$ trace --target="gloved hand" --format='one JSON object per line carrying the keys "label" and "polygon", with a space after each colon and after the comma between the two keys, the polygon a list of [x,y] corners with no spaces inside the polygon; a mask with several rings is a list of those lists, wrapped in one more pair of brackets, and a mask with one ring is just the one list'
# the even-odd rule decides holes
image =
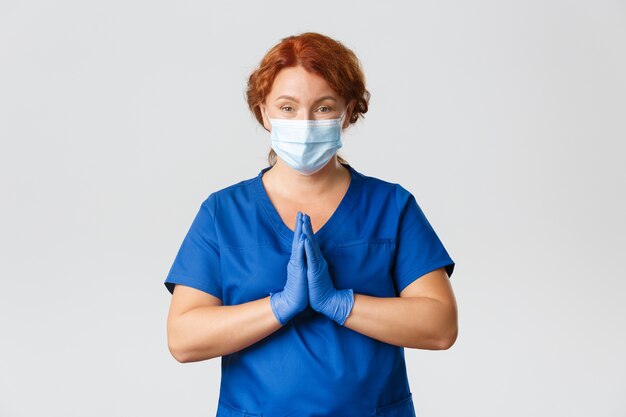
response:
{"label": "gloved hand", "polygon": [[335,288],[328,270],[328,265],[315,239],[312,229],[309,215],[303,214],[303,231],[305,238],[306,269],[308,286],[309,302],[314,310],[325,315],[339,324],[343,325],[351,311],[354,303],[354,298],[353,289],[348,289],[338,290]]}
{"label": "gloved hand", "polygon": [[270,293],[270,304],[274,314],[280,323],[284,325],[294,316],[305,309],[308,305],[308,290],[306,272],[306,264],[304,246],[304,237],[301,232],[302,228],[302,213],[298,211],[296,221],[291,256],[287,266],[287,278],[285,286],[283,290],[275,293]]}

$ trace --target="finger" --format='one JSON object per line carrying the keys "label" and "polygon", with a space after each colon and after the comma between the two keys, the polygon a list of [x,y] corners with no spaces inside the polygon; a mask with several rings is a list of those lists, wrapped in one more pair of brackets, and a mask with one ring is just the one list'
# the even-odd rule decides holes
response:
{"label": "finger", "polygon": [[313,261],[320,259],[321,255],[322,254],[318,251],[316,247],[317,245],[307,237],[305,237],[305,251],[307,259]]}
{"label": "finger", "polygon": [[304,220],[305,213],[301,212],[300,213],[300,221],[297,223],[299,223],[296,228],[294,232],[298,234],[300,236],[304,236],[303,230]]}
{"label": "finger", "polygon": [[294,246],[293,250],[291,253],[289,262],[296,264],[299,267],[304,268],[306,265],[306,260],[304,256],[305,251],[304,244],[304,237],[302,234],[301,236]]}
{"label": "finger", "polygon": [[311,250],[310,245],[308,242],[308,238],[304,235],[303,236],[303,240],[305,252],[305,256],[308,264],[309,260],[313,259],[313,254]]}
{"label": "finger", "polygon": [[299,237],[301,233],[302,216],[300,215],[302,214],[299,210],[297,213],[295,226],[294,235],[292,242],[292,252],[297,249],[298,244],[299,240]]}
{"label": "finger", "polygon": [[309,239],[313,240],[313,236],[314,234],[312,230],[312,224],[311,226],[310,218],[307,214],[303,214],[302,219],[302,227],[303,233],[305,233]]}
{"label": "finger", "polygon": [[311,247],[313,251],[312,254],[314,257],[314,259],[319,259],[322,255],[321,251],[313,233],[310,218],[308,215],[304,215],[303,229],[306,230],[307,237],[310,241]]}
{"label": "finger", "polygon": [[311,227],[311,223],[309,220],[307,223],[307,218],[310,219],[309,215],[305,213],[302,213],[302,226],[301,224],[302,230],[302,234],[311,240],[313,240],[313,228]]}
{"label": "finger", "polygon": [[300,235],[300,237],[298,247],[298,253],[300,256],[301,261],[302,259],[302,267],[306,266],[306,256],[305,243],[305,239],[304,235]]}

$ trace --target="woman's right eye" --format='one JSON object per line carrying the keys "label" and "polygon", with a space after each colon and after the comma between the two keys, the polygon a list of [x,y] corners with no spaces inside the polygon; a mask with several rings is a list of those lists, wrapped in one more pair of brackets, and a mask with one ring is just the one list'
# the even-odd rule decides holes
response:
{"label": "woman's right eye", "polygon": [[280,108],[283,110],[287,109],[291,109],[291,107],[289,106],[284,106]]}

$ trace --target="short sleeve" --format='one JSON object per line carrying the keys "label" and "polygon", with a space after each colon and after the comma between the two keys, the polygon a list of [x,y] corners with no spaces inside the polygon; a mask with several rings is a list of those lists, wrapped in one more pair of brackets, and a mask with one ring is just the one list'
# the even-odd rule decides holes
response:
{"label": "short sleeve", "polygon": [[423,275],[436,269],[444,267],[449,277],[453,274],[455,263],[452,259],[412,194],[400,185],[396,183],[396,201],[399,215],[394,258],[392,270],[392,274],[398,294],[407,286]]}
{"label": "short sleeve", "polygon": [[180,284],[201,290],[221,299],[222,295],[220,255],[215,224],[215,195],[211,194],[201,205],[180,247],[164,283],[169,292],[173,294],[175,284]]}

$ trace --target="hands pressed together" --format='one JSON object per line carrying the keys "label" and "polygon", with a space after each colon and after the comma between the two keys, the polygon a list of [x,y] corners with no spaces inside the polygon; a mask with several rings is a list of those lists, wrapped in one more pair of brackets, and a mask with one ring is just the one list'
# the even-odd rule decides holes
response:
{"label": "hands pressed together", "polygon": [[336,290],[329,273],[327,263],[314,237],[311,224],[310,217],[298,211],[297,216],[291,255],[287,268],[287,280],[283,290],[275,293],[270,293],[270,302],[272,310],[280,323],[284,325],[297,314],[305,309],[309,304],[316,311],[325,315],[339,324],[343,325],[351,311],[354,303],[353,289]]}

